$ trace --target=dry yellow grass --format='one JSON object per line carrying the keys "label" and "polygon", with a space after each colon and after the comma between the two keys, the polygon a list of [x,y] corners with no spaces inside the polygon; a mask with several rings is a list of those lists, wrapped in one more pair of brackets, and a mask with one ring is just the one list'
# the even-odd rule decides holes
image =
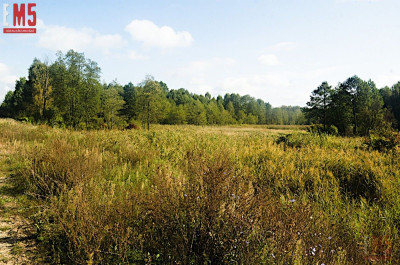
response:
{"label": "dry yellow grass", "polygon": [[[19,165],[14,171],[33,201],[41,206],[31,219],[37,224],[42,253],[51,263],[69,263],[118,264],[123,263],[156,264],[364,264],[371,254],[383,259],[384,251],[399,243],[400,203],[398,196],[400,189],[400,161],[397,150],[385,153],[366,150],[362,139],[312,135],[300,130],[273,130],[263,127],[232,127],[155,126],[149,131],[73,131],[13,123],[1,122],[0,138],[6,149],[17,150],[12,156]],[[400,261],[399,250],[393,247],[389,255],[393,265]],[[377,238],[386,238],[379,253],[373,248]],[[276,143],[283,134],[291,134],[283,143]]]}

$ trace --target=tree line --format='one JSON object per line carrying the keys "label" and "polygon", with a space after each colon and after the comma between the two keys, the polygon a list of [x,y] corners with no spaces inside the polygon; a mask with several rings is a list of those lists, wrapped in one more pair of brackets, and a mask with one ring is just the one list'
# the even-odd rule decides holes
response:
{"label": "tree line", "polygon": [[369,135],[371,131],[377,131],[391,129],[391,128],[400,129],[400,82],[394,85],[390,88],[386,87],[378,89],[372,80],[365,81],[357,76],[353,76],[333,88],[326,82],[324,82],[312,92],[307,107],[303,109],[308,123],[322,124],[322,130],[327,132],[332,125],[336,128],[341,135]]}
{"label": "tree line", "polygon": [[223,96],[212,97],[208,92],[204,95],[194,94],[183,88],[170,90],[164,82],[155,80],[149,76],[142,82],[136,85],[129,83],[123,86],[115,81],[108,84],[102,84],[100,80],[101,70],[97,63],[86,58],[84,54],[71,50],[66,53],[58,52],[56,61],[52,63],[35,59],[28,70],[28,78],[22,77],[16,82],[14,91],[9,91],[0,107],[0,116],[63,127],[86,129],[105,128],[123,128],[130,124],[140,125],[148,128],[152,123],[165,124],[222,125],[229,124],[272,124],[285,125],[304,124],[306,121],[301,108],[297,106],[284,106],[275,109],[268,103],[260,99],[256,99],[248,95],[228,94]]}

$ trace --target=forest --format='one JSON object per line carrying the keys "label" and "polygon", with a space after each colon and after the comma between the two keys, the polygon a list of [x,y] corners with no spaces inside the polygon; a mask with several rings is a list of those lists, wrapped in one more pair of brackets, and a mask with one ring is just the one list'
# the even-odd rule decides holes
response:
{"label": "forest", "polygon": [[342,135],[369,135],[371,131],[377,131],[388,130],[398,128],[400,117],[400,81],[391,88],[387,87],[381,89],[377,89],[375,84],[372,80],[365,81],[356,76],[348,78],[345,82],[339,84],[333,89],[327,82],[323,82],[319,87],[312,92],[309,103],[307,101],[307,107],[303,109],[306,116],[310,122],[322,125],[322,131],[329,131],[329,126],[334,126],[332,131],[337,131]]}
{"label": "forest", "polygon": [[123,86],[114,81],[108,84],[100,84],[101,70],[97,63],[86,58],[84,54],[70,50],[65,54],[57,52],[57,60],[51,64],[35,59],[28,70],[28,78],[22,77],[16,82],[14,91],[9,91],[0,107],[0,116],[38,123],[44,123],[52,126],[85,129],[112,128],[124,128],[130,125],[148,128],[150,124],[183,124],[206,125],[249,124],[295,125],[306,124],[320,124],[324,132],[338,133],[342,135],[368,135],[371,131],[393,127],[398,129],[400,125],[400,82],[392,86],[378,89],[372,80],[365,81],[356,76],[351,77],[333,88],[325,81],[312,92],[306,107],[292,106],[273,107],[267,102],[254,98],[249,95],[229,94],[213,97],[208,92],[204,95],[194,94],[183,88],[169,89],[166,83],[154,80],[153,76],[148,76],[136,86],[131,82]]}
{"label": "forest", "polygon": [[183,88],[175,90],[170,88],[163,81],[156,81],[150,76],[136,86],[131,83],[123,86],[115,82],[108,84],[100,84],[101,70],[96,62],[85,58],[84,54],[71,50],[65,54],[58,53],[56,61],[51,64],[35,59],[28,71],[28,79],[22,77],[16,82],[15,89],[7,94],[0,110],[0,116],[39,123],[45,123],[53,126],[85,129],[102,128],[123,128],[131,124],[139,125],[144,127],[151,123],[156,124],[183,124],[206,125],[245,124],[271,124],[288,125],[305,124],[304,116],[300,107],[284,106],[277,108],[272,108],[270,104],[247,95],[229,94],[215,98],[208,93],[201,95],[194,94]]}

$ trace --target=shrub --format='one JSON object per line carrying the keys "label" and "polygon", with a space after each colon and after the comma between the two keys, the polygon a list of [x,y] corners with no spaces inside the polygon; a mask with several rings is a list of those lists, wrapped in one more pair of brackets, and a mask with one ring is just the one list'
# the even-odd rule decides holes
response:
{"label": "shrub", "polygon": [[338,161],[334,164],[329,166],[334,176],[338,179],[339,183],[340,190],[345,197],[350,200],[356,200],[358,203],[363,197],[370,203],[374,202],[378,202],[381,198],[381,183],[377,179],[373,171],[367,168],[363,167],[358,163],[351,164],[345,161]]}
{"label": "shrub", "polygon": [[313,136],[301,133],[295,133],[293,134],[289,134],[281,136],[280,135],[276,141],[275,140],[276,144],[283,144],[284,148],[288,147],[295,148],[300,148],[312,145],[317,143],[318,139],[315,139]]}
{"label": "shrub", "polygon": [[389,131],[390,132],[386,132],[375,134],[371,134],[364,139],[364,145],[369,149],[376,150],[381,152],[385,152],[395,150],[400,144],[400,134],[398,133],[393,132]]}
{"label": "shrub", "polygon": [[338,129],[336,126],[332,125],[328,126],[325,130],[324,127],[322,124],[313,124],[307,128],[307,131],[311,133],[318,134],[325,134],[334,135],[338,135]]}
{"label": "shrub", "polygon": [[135,120],[131,120],[125,128],[126,129],[133,129],[137,130],[141,128],[140,122]]}
{"label": "shrub", "polygon": [[333,125],[330,125],[328,128],[327,133],[331,135],[338,135],[339,132],[337,127]]}
{"label": "shrub", "polygon": [[85,182],[94,177],[99,175],[101,168],[101,156],[96,149],[90,150],[80,149],[78,143],[73,144],[61,138],[52,140],[46,145],[41,147],[37,146],[31,150],[32,168],[25,174],[29,176],[28,180],[34,193],[45,198],[60,194],[64,190],[69,190],[79,183]]}

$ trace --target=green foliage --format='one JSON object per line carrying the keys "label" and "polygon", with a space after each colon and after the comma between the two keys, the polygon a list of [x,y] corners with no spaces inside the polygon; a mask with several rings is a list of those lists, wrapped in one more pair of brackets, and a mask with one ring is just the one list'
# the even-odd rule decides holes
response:
{"label": "green foliage", "polygon": [[322,138],[316,138],[313,136],[309,134],[301,133],[292,133],[294,134],[290,134],[279,136],[275,142],[277,144],[283,144],[283,145],[286,151],[286,147],[297,148],[301,148],[308,145],[312,144],[316,144],[318,142],[324,141],[324,139]]}
{"label": "green foliage", "polygon": [[18,119],[25,118],[30,121],[61,127],[69,127],[77,129],[122,128],[132,119],[142,121],[142,127],[150,128],[150,124],[184,124],[207,125],[246,124],[270,124],[281,125],[322,124],[324,132],[335,133],[335,126],[341,135],[367,135],[373,130],[390,126],[396,127],[399,123],[399,84],[378,90],[372,80],[364,81],[354,75],[333,89],[326,81],[313,91],[305,109],[295,106],[284,106],[272,108],[270,104],[247,95],[231,94],[214,98],[208,93],[201,95],[191,93],[183,88],[170,90],[164,82],[155,80],[150,76],[137,85],[130,83],[124,86],[114,82],[101,86],[100,81],[101,68],[95,62],[86,58],[84,54],[71,50],[65,54],[58,52],[56,61],[51,64],[35,59],[28,70],[28,79],[22,78],[16,82],[15,89],[7,94],[0,108],[0,116]]}
{"label": "green foliage", "polygon": [[376,134],[371,134],[365,138],[364,143],[368,149],[375,150],[382,152],[386,152],[394,150],[400,146],[400,134],[394,132],[389,131],[385,132],[381,132]]}
{"label": "green foliage", "polygon": [[1,112],[3,117],[12,117],[17,119],[23,117],[32,116],[32,108],[31,106],[33,101],[32,96],[32,87],[28,81],[23,77],[16,81],[15,90],[8,92],[1,106]]}
{"label": "green foliage", "polygon": [[53,85],[54,102],[55,108],[62,118],[64,123],[68,126],[76,128],[81,127],[88,128],[92,127],[90,123],[96,123],[100,107],[101,85],[99,81],[100,77],[100,69],[97,64],[89,59],[86,59],[83,53],[78,53],[70,49],[66,54],[58,53],[58,57],[55,63],[50,66],[51,78]]}
{"label": "green foliage", "polygon": [[141,122],[133,119],[131,119],[128,123],[127,127],[124,129],[141,129]]}
{"label": "green foliage", "polygon": [[273,108],[266,111],[271,114],[267,115],[267,123],[271,124],[286,125],[296,125],[305,124],[305,123],[304,115],[300,107],[294,106],[281,106],[283,107]]}
{"label": "green foliage", "polygon": [[334,125],[342,135],[368,135],[370,131],[385,127],[392,122],[388,111],[385,107],[381,94],[372,81],[362,81],[357,75],[349,78],[344,82],[339,84],[334,90],[325,82],[319,87],[313,91],[309,102],[307,103],[308,107],[303,110],[309,122],[323,123],[323,130],[326,131],[330,125]]}
{"label": "green foliage", "polygon": [[143,82],[143,86],[138,89],[136,100],[136,106],[139,111],[138,117],[142,122],[143,127],[147,126],[148,131],[149,129],[150,123],[161,123],[166,118],[166,114],[169,110],[169,103],[164,96],[165,92],[159,82],[155,81],[152,79],[147,79]]}
{"label": "green foliage", "polygon": [[112,129],[116,127],[118,128],[122,127],[122,120],[120,117],[120,112],[123,108],[125,102],[120,94],[122,90],[122,87],[115,83],[109,85],[103,89],[101,97],[101,105],[102,115],[104,119],[105,124],[107,128]]}
{"label": "green foliage", "polygon": [[399,129],[400,129],[400,82],[398,82],[390,88],[386,87],[380,90],[380,93],[383,98],[384,103],[387,108],[390,109],[393,115],[393,127]]}
{"label": "green foliage", "polygon": [[201,102],[201,101],[197,99],[198,100],[193,101],[191,105],[189,105],[188,110],[188,116],[187,114],[188,123],[196,125],[205,125],[207,124],[207,120],[206,111],[204,106]]}
{"label": "green foliage", "polygon": [[331,99],[333,91],[331,87],[327,82],[323,82],[317,89],[313,91],[310,97],[310,101],[307,104],[308,108],[305,109],[305,112],[309,120],[313,121],[311,122],[322,123],[323,125],[323,129],[326,130],[328,123],[328,110],[331,103]]}
{"label": "green foliage", "polygon": [[47,63],[43,63],[36,59],[35,59],[32,65],[29,70],[29,82],[31,83],[32,87],[33,106],[35,110],[35,116],[37,116],[37,119],[42,121],[48,117],[47,112],[50,108],[53,102],[52,91],[52,87],[50,78],[49,67]]}
{"label": "green foliage", "polygon": [[313,124],[308,127],[307,126],[307,131],[311,133],[318,134],[320,135],[321,134],[338,135],[338,129],[336,126],[332,125],[329,126],[324,128],[324,125],[320,124]]}
{"label": "green foliage", "polygon": [[22,78],[16,82],[15,90],[8,93],[3,103],[0,107],[0,116],[18,119],[24,117],[37,123],[46,123],[52,126],[67,127],[78,129],[124,128],[130,119],[141,121],[143,127],[149,128],[151,124],[184,124],[207,125],[244,124],[264,124],[297,125],[306,123],[300,107],[283,106],[279,108],[272,108],[270,104],[247,95],[229,94],[215,98],[209,93],[202,95],[190,93],[185,89],[181,88],[177,90],[171,89],[164,82],[155,80],[150,76],[137,85],[129,83],[123,87],[115,82],[101,86],[100,81],[101,70],[96,62],[86,58],[84,54],[71,50],[65,54],[58,52],[56,61],[51,64],[35,59],[29,69],[29,79]]}

